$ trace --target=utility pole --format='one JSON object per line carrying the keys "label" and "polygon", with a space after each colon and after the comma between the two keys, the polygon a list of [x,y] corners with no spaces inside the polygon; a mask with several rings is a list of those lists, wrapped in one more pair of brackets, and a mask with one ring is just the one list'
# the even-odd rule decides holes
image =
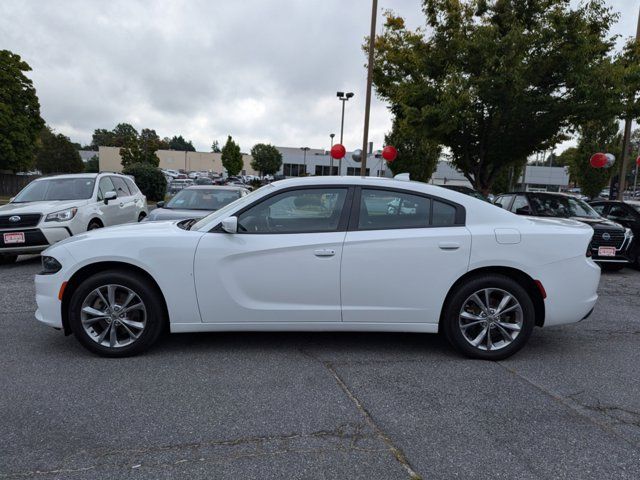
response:
{"label": "utility pole", "polygon": [[[625,124],[623,140],[622,162],[619,177],[619,187],[617,196],[618,200],[623,200],[624,192],[626,188],[626,172],[629,160],[629,148],[632,124],[633,120],[628,114],[625,120]],[[640,10],[639,13],[636,34],[636,43],[640,41]]]}
{"label": "utility pole", "polygon": [[[333,158],[331,154],[330,152],[330,167],[329,175],[332,176],[333,174]],[[329,135],[330,137],[330,141],[331,145],[330,146],[330,151],[331,153],[331,149],[333,146],[333,140],[335,136],[334,132]]]}
{"label": "utility pole", "polygon": [[[341,127],[340,128],[340,144],[344,146],[343,140],[344,120],[345,108],[345,104],[348,100],[354,96],[354,92],[349,92],[345,94],[344,92],[338,91],[337,96],[342,103]],[[339,175],[341,175],[341,171],[342,159],[339,159]]]}
{"label": "utility pole", "polygon": [[377,11],[377,0],[372,0],[371,28],[370,33],[368,59],[368,66],[367,83],[365,105],[364,129],[361,166],[361,175],[363,178],[366,174],[366,168],[368,148],[368,136],[371,98],[373,68],[375,41],[375,34]]}

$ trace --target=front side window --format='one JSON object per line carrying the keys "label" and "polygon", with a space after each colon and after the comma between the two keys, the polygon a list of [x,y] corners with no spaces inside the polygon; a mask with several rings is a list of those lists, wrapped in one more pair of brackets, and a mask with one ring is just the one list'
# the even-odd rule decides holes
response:
{"label": "front side window", "polygon": [[362,230],[375,229],[390,229],[428,227],[431,207],[431,200],[425,197],[392,191],[368,189],[363,189],[361,195],[358,228]]}
{"label": "front side window", "polygon": [[72,200],[88,199],[92,197],[95,183],[95,179],[91,178],[57,178],[53,178],[33,181],[22,190],[14,199],[11,203],[23,203],[41,201]]}
{"label": "front side window", "polygon": [[132,180],[128,178],[124,178],[124,180],[131,194],[136,194],[140,191]]}
{"label": "front side window", "polygon": [[605,207],[606,207],[605,204],[599,204],[595,205],[592,205],[592,207],[600,216],[604,215]]}
{"label": "front side window", "polygon": [[98,197],[98,201],[102,201],[104,198],[106,193],[111,191],[115,191],[115,187],[113,183],[109,177],[102,177],[99,182]]}
{"label": "front side window", "polygon": [[249,233],[301,233],[337,231],[348,189],[344,188],[321,189],[305,189],[288,191],[273,196],[251,207],[238,216],[238,231]]}
{"label": "front side window", "polygon": [[504,209],[508,209],[513,198],[513,195],[507,194],[509,195],[504,195],[500,196],[495,200],[494,204]]}
{"label": "front side window", "polygon": [[511,207],[510,211],[519,215],[531,215],[531,210],[527,198],[523,195],[517,195]]}
{"label": "front side window", "polygon": [[116,190],[118,197],[123,197],[131,195],[126,184],[122,178],[118,177],[112,177],[112,181],[116,189]]}

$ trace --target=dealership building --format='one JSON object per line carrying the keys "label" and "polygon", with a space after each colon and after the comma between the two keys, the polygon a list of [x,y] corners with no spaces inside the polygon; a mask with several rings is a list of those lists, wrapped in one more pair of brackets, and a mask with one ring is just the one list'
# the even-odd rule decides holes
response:
{"label": "dealership building", "polygon": [[[318,176],[325,175],[340,175],[355,176],[360,175],[361,164],[353,159],[353,152],[348,152],[342,161],[332,159],[328,151],[323,149],[287,147],[276,147],[282,155],[283,161],[278,174],[287,177],[294,177],[306,174]],[[159,150],[155,152],[160,160],[159,167],[165,169],[192,171],[206,171],[226,176],[226,172],[222,164],[221,153],[207,152],[190,152],[171,150]],[[517,182],[518,189],[545,189],[551,191],[556,191],[569,185],[569,175],[564,167],[529,166]],[[429,182],[438,185],[459,185],[470,186],[470,183],[464,175],[445,160],[440,160]],[[100,146],[99,151],[99,161],[100,171],[122,172],[120,148]],[[368,155],[366,172],[366,176],[391,177],[392,173],[378,151]],[[252,155],[243,154],[243,164],[242,175],[260,175],[251,166]]]}

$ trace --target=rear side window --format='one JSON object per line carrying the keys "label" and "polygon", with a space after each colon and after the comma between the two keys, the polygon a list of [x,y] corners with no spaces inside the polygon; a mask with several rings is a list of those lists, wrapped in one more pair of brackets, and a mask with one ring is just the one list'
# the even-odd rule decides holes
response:
{"label": "rear side window", "polygon": [[130,179],[128,178],[124,178],[124,180],[131,194],[135,194],[139,191],[137,187],[134,182]]}
{"label": "rear side window", "polygon": [[603,215],[604,215],[604,213],[606,205],[604,204],[599,204],[597,205],[591,205],[592,207],[598,214]]}
{"label": "rear side window", "polygon": [[358,230],[397,229],[453,226],[462,223],[458,217],[458,210],[456,206],[443,201],[423,196],[398,191],[375,189],[362,189],[359,208],[358,225]]}
{"label": "rear side window", "polygon": [[120,197],[129,196],[130,194],[129,190],[124,180],[120,177],[111,177],[113,183],[115,187],[118,197]]}

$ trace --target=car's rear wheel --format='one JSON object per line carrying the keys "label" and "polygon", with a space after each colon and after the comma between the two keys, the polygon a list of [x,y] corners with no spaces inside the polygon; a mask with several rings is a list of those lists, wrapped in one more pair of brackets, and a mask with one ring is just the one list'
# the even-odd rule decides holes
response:
{"label": "car's rear wheel", "polygon": [[535,322],[534,304],[526,290],[516,281],[506,276],[497,274],[487,274],[470,279],[458,288],[447,301],[441,326],[448,340],[457,350],[469,357],[490,360],[500,360],[511,356],[524,346],[532,332]]}
{"label": "car's rear wheel", "polygon": [[69,320],[73,333],[83,346],[97,354],[110,357],[121,357],[135,355],[149,348],[158,338],[166,322],[166,316],[160,292],[143,277],[132,272],[114,271],[106,271],[94,275],[82,282],[76,289],[71,299],[69,309]]}
{"label": "car's rear wheel", "polygon": [[0,265],[7,265],[15,263],[17,259],[18,255],[2,254],[4,255],[0,255]]}

